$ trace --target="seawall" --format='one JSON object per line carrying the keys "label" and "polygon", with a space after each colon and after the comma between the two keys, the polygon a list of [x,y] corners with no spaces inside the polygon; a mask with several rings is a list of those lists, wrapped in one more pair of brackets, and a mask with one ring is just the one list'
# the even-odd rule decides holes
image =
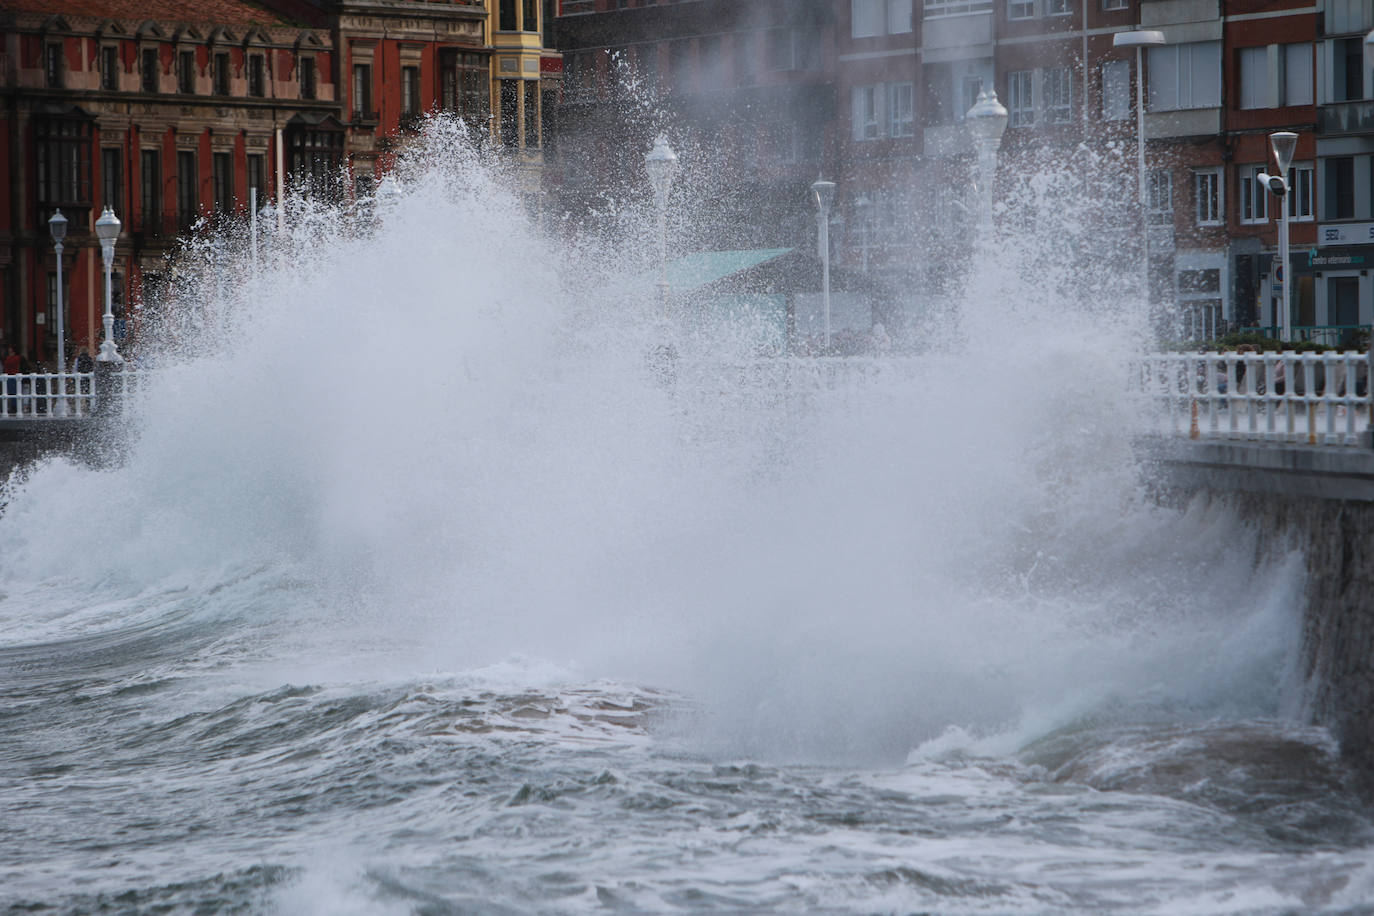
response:
{"label": "seawall", "polygon": [[1305,556],[1306,578],[1301,658],[1309,686],[1308,707],[1312,720],[1329,728],[1339,742],[1343,754],[1359,773],[1367,794],[1374,795],[1374,451],[1366,447],[1327,447],[1158,439],[1141,441],[1137,451],[1145,455],[1162,500],[1172,501],[1202,494],[1225,503],[1262,531],[1263,547],[1300,546]]}

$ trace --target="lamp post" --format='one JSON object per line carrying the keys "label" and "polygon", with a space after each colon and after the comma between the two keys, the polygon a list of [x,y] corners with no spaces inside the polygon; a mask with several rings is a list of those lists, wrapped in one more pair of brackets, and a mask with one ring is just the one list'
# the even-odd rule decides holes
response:
{"label": "lamp post", "polygon": [[994,90],[980,91],[975,103],[966,114],[965,121],[973,135],[977,151],[981,188],[978,232],[984,241],[992,242],[994,228],[993,213],[994,194],[993,189],[1000,144],[1009,119],[1008,111],[999,101]]}
{"label": "lamp post", "polygon": [[1291,341],[1291,332],[1289,260],[1289,205],[1287,197],[1289,191],[1288,172],[1292,162],[1298,138],[1297,133],[1282,131],[1271,134],[1269,138],[1278,170],[1277,177],[1262,173],[1256,176],[1276,196],[1280,210],[1279,219],[1279,270],[1274,273],[1281,283],[1280,308],[1280,338],[1284,343]]}
{"label": "lamp post", "polygon": [[99,362],[114,363],[124,362],[113,338],[112,285],[111,274],[114,255],[115,242],[121,228],[121,223],[110,207],[106,206],[95,224],[95,230],[101,245],[105,275],[104,309],[103,320],[104,339],[101,344],[97,358]]}
{"label": "lamp post", "polygon": [[645,166],[654,195],[657,219],[659,280],[657,285],[660,314],[666,315],[669,291],[666,269],[666,217],[668,201],[672,186],[679,164],[677,154],[669,147],[666,137],[660,133],[652,150],[645,154]]}
{"label": "lamp post", "polygon": [[818,246],[822,264],[822,283],[824,334],[824,350],[828,353],[831,346],[830,252],[829,237],[829,214],[836,186],[834,182],[818,179],[810,187],[818,208]]}
{"label": "lamp post", "polygon": [[1138,175],[1138,200],[1143,249],[1143,295],[1148,309],[1150,299],[1150,248],[1147,216],[1148,206],[1145,147],[1143,49],[1148,46],[1160,46],[1166,43],[1164,33],[1156,30],[1131,30],[1113,34],[1113,46],[1119,48],[1135,48],[1137,161]]}
{"label": "lamp post", "polygon": [[[68,221],[58,208],[48,222],[55,247],[57,269],[56,286],[56,312],[55,317],[57,344],[57,371],[59,376],[65,373],[65,334],[64,311],[63,260],[64,241],[68,226]],[[60,417],[67,416],[66,398],[59,398],[53,408],[54,415]],[[59,378],[58,384],[65,392],[65,381]]]}

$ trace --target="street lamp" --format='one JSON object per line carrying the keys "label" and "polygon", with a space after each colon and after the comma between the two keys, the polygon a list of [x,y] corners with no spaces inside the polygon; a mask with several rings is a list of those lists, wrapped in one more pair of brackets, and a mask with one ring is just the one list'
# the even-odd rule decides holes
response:
{"label": "street lamp", "polygon": [[1287,175],[1294,155],[1298,137],[1296,133],[1284,131],[1271,134],[1269,138],[1278,169],[1278,175],[1270,175],[1262,171],[1255,178],[1276,196],[1280,210],[1279,219],[1279,268],[1274,274],[1280,283],[1280,339],[1284,342],[1291,341],[1291,324],[1289,286],[1289,232],[1287,195],[1290,189]]}
{"label": "street lamp", "polygon": [[818,207],[818,245],[822,263],[822,284],[824,327],[824,350],[828,353],[831,346],[830,256],[829,233],[829,213],[833,200],[836,186],[834,182],[819,179],[811,185],[812,193]]}
{"label": "street lamp", "polygon": [[979,232],[989,243],[993,236],[993,187],[996,171],[998,150],[1009,119],[1008,110],[999,102],[994,89],[979,92],[975,103],[966,114],[965,121],[973,135],[977,150],[982,195],[980,203]]}
{"label": "street lamp", "polygon": [[1119,48],[1135,48],[1138,191],[1138,199],[1143,244],[1144,296],[1148,308],[1150,299],[1150,250],[1147,217],[1148,205],[1146,177],[1144,106],[1144,90],[1143,49],[1148,46],[1160,46],[1166,43],[1164,33],[1156,30],[1134,30],[1115,33],[1113,37],[1113,46]]}
{"label": "street lamp", "polygon": [[113,338],[112,285],[111,274],[114,255],[115,242],[121,228],[121,223],[110,207],[106,206],[95,224],[95,230],[101,245],[105,275],[105,287],[103,323],[104,339],[99,349],[97,360],[101,362],[117,363],[123,362]]}
{"label": "street lamp", "polygon": [[669,146],[666,137],[660,133],[652,150],[645,154],[645,166],[654,194],[657,214],[659,275],[658,290],[659,307],[662,314],[666,314],[668,302],[669,289],[666,270],[666,217],[668,201],[673,181],[678,169],[678,157]]}
{"label": "street lamp", "polygon": [[[55,316],[57,343],[57,371],[59,376],[58,384],[65,394],[65,381],[59,377],[65,372],[65,335],[64,312],[63,263],[64,241],[68,226],[68,221],[58,208],[48,222],[50,231],[55,247],[57,267],[56,288],[56,312]],[[67,415],[67,405],[64,397],[58,399],[53,408],[55,416],[63,417]]]}

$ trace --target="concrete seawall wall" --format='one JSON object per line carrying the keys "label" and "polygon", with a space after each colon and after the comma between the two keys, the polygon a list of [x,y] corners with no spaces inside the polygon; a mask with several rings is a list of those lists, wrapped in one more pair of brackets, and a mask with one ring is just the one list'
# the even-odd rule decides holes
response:
{"label": "concrete seawall wall", "polygon": [[1170,441],[1145,444],[1143,450],[1153,458],[1150,476],[1167,502],[1202,495],[1232,508],[1261,532],[1261,555],[1296,544],[1305,555],[1306,577],[1301,657],[1309,687],[1308,708],[1311,720],[1328,727],[1340,743],[1343,754],[1358,771],[1367,794],[1374,795],[1374,452],[1366,449],[1310,449],[1306,447]]}

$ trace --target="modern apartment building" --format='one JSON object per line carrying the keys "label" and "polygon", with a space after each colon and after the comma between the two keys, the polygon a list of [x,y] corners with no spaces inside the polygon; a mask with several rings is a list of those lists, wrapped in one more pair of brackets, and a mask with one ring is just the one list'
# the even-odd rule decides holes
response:
{"label": "modern apartment building", "polygon": [[[557,41],[577,61],[569,73],[569,107],[584,112],[567,124],[566,142],[610,154],[580,158],[583,163],[613,161],[616,174],[633,174],[637,147],[597,109],[611,99],[617,58],[650,73],[663,96],[701,98],[699,106],[668,105],[662,120],[685,132],[730,110],[749,112],[746,128],[710,129],[715,157],[753,165],[740,174],[743,191],[755,191],[746,176],[787,164],[765,151],[787,149],[802,169],[785,192],[804,206],[801,178],[821,174],[838,182],[832,238],[841,264],[887,276],[917,299],[940,293],[969,240],[973,146],[963,118],[981,90],[994,89],[1010,115],[1000,154],[1002,180],[1023,169],[1075,169],[1084,151],[1097,151],[1121,173],[1103,180],[1099,255],[1114,263],[1141,256],[1141,222],[1147,227],[1152,300],[1174,318],[1177,332],[1205,336],[1235,325],[1278,325],[1277,214],[1286,205],[1291,226],[1291,322],[1298,325],[1374,324],[1374,289],[1362,268],[1372,253],[1362,248],[1374,220],[1374,74],[1363,37],[1374,25],[1374,0],[923,0],[832,0],[801,4],[726,4],[709,0],[562,0]],[[758,29],[771,48],[784,46],[785,13],[805,8],[815,26],[799,59],[806,62],[792,106],[740,104],[758,84],[775,82],[777,54],[757,58],[734,33]],[[1282,129],[1300,135],[1287,198],[1282,204],[1254,178],[1272,164],[1267,135]],[[1147,170],[1143,219],[1136,190],[1137,82],[1144,79]],[[1144,50],[1139,73],[1134,49],[1114,47],[1113,35],[1136,28],[1163,32],[1164,44]],[[800,219],[766,219],[774,244],[802,245],[815,227]],[[728,48],[722,80],[704,94],[695,62]],[[757,137],[787,138],[794,142],[759,145]],[[759,212],[771,215],[774,204],[761,194]]]}

